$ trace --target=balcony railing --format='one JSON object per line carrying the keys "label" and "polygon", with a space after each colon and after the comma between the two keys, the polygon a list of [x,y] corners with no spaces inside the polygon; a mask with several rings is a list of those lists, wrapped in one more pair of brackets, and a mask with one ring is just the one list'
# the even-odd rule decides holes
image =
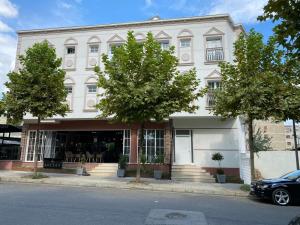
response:
{"label": "balcony railing", "polygon": [[209,108],[213,107],[215,103],[214,91],[213,93],[213,91],[209,91],[210,92],[207,92],[206,107]]}
{"label": "balcony railing", "polygon": [[224,60],[224,57],[223,48],[221,47],[217,48],[207,48],[206,51],[206,61],[209,62],[220,61]]}

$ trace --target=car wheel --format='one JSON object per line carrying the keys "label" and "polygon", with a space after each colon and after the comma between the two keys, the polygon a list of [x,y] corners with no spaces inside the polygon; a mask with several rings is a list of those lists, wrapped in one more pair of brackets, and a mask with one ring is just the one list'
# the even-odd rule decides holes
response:
{"label": "car wheel", "polygon": [[279,205],[284,206],[288,205],[291,201],[291,198],[289,192],[287,190],[279,188],[279,189],[274,190],[272,195],[273,201],[275,204]]}

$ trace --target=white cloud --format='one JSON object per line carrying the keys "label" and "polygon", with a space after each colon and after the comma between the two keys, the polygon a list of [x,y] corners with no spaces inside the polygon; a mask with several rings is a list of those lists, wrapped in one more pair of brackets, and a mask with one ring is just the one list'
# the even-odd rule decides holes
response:
{"label": "white cloud", "polygon": [[60,7],[67,9],[69,9],[73,6],[72,5],[65,2],[60,2],[59,5],[60,3]]}
{"label": "white cloud", "polygon": [[7,34],[0,33],[0,73],[1,79],[0,88],[0,92],[1,92],[5,91],[4,82],[6,82],[7,78],[6,74],[14,68],[16,53],[16,48],[17,42],[16,38],[11,35]]}
{"label": "white cloud", "polygon": [[[205,13],[210,14],[218,14],[227,13],[231,15],[235,22],[246,23],[256,23],[257,21],[257,16],[261,15],[263,12],[263,8],[265,4],[266,6],[267,0],[213,0],[207,12]],[[202,11],[201,15],[204,12]]]}
{"label": "white cloud", "polygon": [[6,24],[0,20],[0,32],[11,32],[14,30]]}
{"label": "white cloud", "polygon": [[16,6],[17,5],[15,5],[8,0],[0,0],[0,15],[4,17],[13,18],[17,16],[18,14],[18,10]]}
{"label": "white cloud", "polygon": [[145,7],[149,7],[153,5],[153,0],[145,0]]}

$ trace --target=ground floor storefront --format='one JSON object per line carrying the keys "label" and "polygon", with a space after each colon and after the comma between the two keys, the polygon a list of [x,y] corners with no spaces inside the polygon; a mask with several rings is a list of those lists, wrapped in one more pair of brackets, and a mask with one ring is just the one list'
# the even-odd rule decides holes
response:
{"label": "ground floor storefront", "polygon": [[[113,123],[103,120],[79,120],[75,121],[61,121],[57,123],[42,123],[40,126],[40,134],[38,139],[36,135],[37,124],[33,123],[25,123],[23,127],[21,146],[21,163],[28,166],[33,163],[36,154],[41,166],[44,159],[58,159],[63,161],[66,168],[76,167],[81,162],[83,157],[87,163],[92,167],[98,163],[118,163],[120,155],[127,155],[129,167],[133,168],[137,163],[138,140],[139,124],[133,124],[129,125],[120,123]],[[170,165],[171,161],[171,137],[172,133],[169,121],[160,123],[148,123],[145,125],[143,153],[142,154],[146,161],[146,164],[153,164],[158,155],[164,155],[164,164]],[[39,141],[39,147],[36,151],[35,147],[36,141]]]}
{"label": "ground floor storefront", "polygon": [[[147,123],[145,127],[143,149],[142,155],[144,167],[152,170],[159,167],[171,176],[172,166],[188,165],[205,170],[211,174],[214,174],[219,165],[211,159],[213,153],[220,152],[224,157],[221,165],[227,175],[239,176],[243,180],[247,174],[243,162],[249,160],[242,157],[246,150],[245,133],[239,120],[235,119],[223,121],[214,117],[198,118],[176,118],[160,123]],[[130,125],[119,123],[112,123],[106,120],[63,120],[53,123],[48,122],[41,123],[39,139],[36,136],[37,123],[32,122],[24,123],[21,141],[21,153],[20,160],[15,164],[20,168],[24,167],[28,168],[32,167],[35,155],[37,155],[40,167],[43,167],[43,160],[48,159],[57,159],[63,161],[63,168],[75,168],[79,166],[83,157],[85,157],[87,170],[91,170],[100,164],[111,163],[118,163],[119,157],[123,155],[127,156],[129,170],[133,170],[137,167],[138,147],[138,136],[140,125],[135,123]],[[158,165],[156,159],[163,154],[164,157],[164,165]],[[39,147],[36,151],[35,146],[36,141],[39,141]]]}

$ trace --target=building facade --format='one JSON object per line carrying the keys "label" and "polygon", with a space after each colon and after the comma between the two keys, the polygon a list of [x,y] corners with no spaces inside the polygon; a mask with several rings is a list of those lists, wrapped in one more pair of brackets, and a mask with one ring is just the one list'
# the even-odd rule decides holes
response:
{"label": "building facade", "polygon": [[[294,136],[293,131],[293,126],[291,125],[285,125],[286,148],[287,150],[291,150],[295,148]],[[297,142],[298,148],[300,145],[300,125],[298,124],[296,124],[296,128]]]}
{"label": "building facade", "polygon": [[[41,149],[35,151],[34,146],[36,139],[37,119],[29,115],[25,116],[22,137],[22,153],[21,158],[23,166],[31,165],[36,153],[41,162],[43,158],[64,157],[66,167],[72,167],[79,159],[80,155],[83,151],[91,161],[106,163],[117,162],[120,154],[128,155],[130,165],[134,166],[137,162],[139,124],[128,125],[124,124],[112,123],[108,120],[100,120],[95,118],[99,113],[94,106],[98,100],[98,94],[102,92],[97,86],[97,77],[93,70],[94,66],[104,67],[100,56],[104,53],[111,57],[111,47],[123,44],[129,30],[134,31],[136,39],[141,41],[145,39],[147,32],[152,32],[163,48],[174,46],[179,61],[178,70],[183,72],[195,67],[202,87],[208,86],[210,90],[206,96],[198,100],[199,108],[194,114],[184,112],[176,113],[163,123],[148,123],[146,127],[144,153],[146,161],[149,165],[153,164],[157,155],[164,154],[165,158],[166,171],[170,170],[171,165],[197,165],[210,172],[217,167],[217,163],[211,160],[211,155],[216,152],[220,152],[225,156],[222,165],[227,173],[238,175],[245,179],[244,163],[247,158],[243,121],[238,118],[223,121],[211,113],[210,109],[213,104],[213,89],[220,87],[220,70],[217,64],[222,61],[233,62],[233,44],[244,30],[242,26],[233,22],[229,15],[208,16],[163,20],[158,18],[142,22],[76,27],[36,30],[18,31],[18,40],[17,55],[24,54],[25,50],[37,42],[46,41],[56,49],[57,56],[63,59],[62,67],[66,71],[65,84],[68,93],[67,101],[71,110],[65,117],[56,117],[45,119],[41,126],[42,133],[39,138]],[[16,69],[20,66],[17,60]]]}
{"label": "building facade", "polygon": [[271,143],[270,147],[274,150],[278,151],[287,149],[286,148],[286,130],[284,124],[284,122],[279,122],[277,123],[270,120],[264,120],[266,121],[258,120],[260,121],[255,121],[255,128],[256,132],[259,128],[260,130],[262,135],[266,136],[270,138],[271,138]]}

